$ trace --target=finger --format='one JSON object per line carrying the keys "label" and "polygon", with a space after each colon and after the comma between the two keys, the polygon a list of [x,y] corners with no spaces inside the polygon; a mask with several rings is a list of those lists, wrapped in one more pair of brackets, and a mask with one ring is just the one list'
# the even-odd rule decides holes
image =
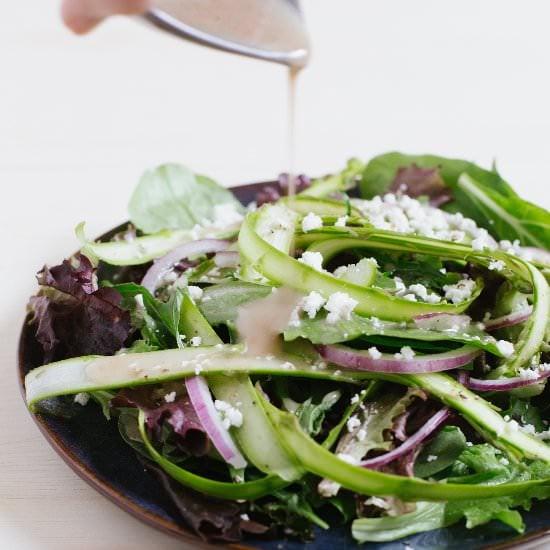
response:
{"label": "finger", "polygon": [[150,6],[152,0],[63,0],[61,8],[61,15],[64,22],[67,27],[77,34],[83,34],[88,32],[106,18],[112,15],[128,15],[144,13]]}

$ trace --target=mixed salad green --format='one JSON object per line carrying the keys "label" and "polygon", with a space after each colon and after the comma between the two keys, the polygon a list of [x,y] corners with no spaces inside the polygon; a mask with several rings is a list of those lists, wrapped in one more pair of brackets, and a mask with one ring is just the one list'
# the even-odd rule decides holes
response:
{"label": "mixed salad green", "polygon": [[26,374],[26,401],[33,412],[55,412],[57,402],[76,408],[95,402],[170,494],[188,525],[207,540],[234,541],[249,535],[312,538],[313,527],[349,526],[356,542],[388,541],[464,521],[468,529],[497,519],[519,533],[524,529],[520,510],[529,508],[533,500],[550,498],[550,440],[547,379],[550,375],[550,213],[521,199],[493,168],[490,172],[462,160],[388,153],[365,163],[352,159],[342,172],[312,181],[301,176],[296,196],[286,196],[285,180],[260,188],[253,202],[243,206],[223,187],[178,165],[165,165],[144,174],[129,202],[130,224],[105,243],[87,239],[82,225],[76,229],[83,246],[77,255],[39,273],[40,292],[30,300],[31,321],[43,350],[43,364]]}

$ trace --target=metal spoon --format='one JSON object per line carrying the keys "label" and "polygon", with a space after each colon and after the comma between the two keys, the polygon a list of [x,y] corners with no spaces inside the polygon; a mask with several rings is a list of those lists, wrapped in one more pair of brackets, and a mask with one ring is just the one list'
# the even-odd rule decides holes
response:
{"label": "metal spoon", "polygon": [[213,48],[282,64],[298,69],[307,63],[309,52],[309,41],[297,0],[156,0],[150,10],[144,16],[147,21],[162,29],[182,38]]}

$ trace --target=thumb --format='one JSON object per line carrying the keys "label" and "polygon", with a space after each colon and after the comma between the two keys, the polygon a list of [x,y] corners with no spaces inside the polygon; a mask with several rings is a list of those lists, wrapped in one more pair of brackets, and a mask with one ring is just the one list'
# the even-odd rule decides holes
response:
{"label": "thumb", "polygon": [[112,15],[128,15],[145,13],[151,5],[151,0],[63,0],[61,8],[61,14],[64,24],[76,34],[84,34],[91,30],[102,21],[106,18]]}

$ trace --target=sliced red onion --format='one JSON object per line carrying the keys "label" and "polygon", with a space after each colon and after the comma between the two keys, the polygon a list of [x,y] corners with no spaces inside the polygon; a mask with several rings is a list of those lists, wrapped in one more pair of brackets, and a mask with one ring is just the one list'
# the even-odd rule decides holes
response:
{"label": "sliced red onion", "polygon": [[447,313],[429,313],[416,316],[413,319],[415,326],[420,329],[444,331],[461,331],[467,328],[471,322],[471,318],[466,315],[462,315]]}
{"label": "sliced red onion", "polygon": [[185,379],[185,384],[190,400],[203,428],[211,439],[212,443],[224,460],[232,466],[237,469],[246,467],[247,461],[241,453],[234,442],[229,432],[224,426],[218,412],[215,407],[207,382],[202,376],[193,376]]}
{"label": "sliced red onion", "polygon": [[353,369],[375,372],[417,374],[450,370],[466,365],[483,352],[469,344],[448,352],[424,355],[411,358],[398,358],[390,354],[371,355],[368,351],[358,350],[339,345],[319,345],[315,347],[323,358],[337,365]]}
{"label": "sliced red onion", "polygon": [[200,239],[202,240],[193,241],[186,243],[175,248],[162,257],[155,260],[153,264],[148,270],[142,280],[141,285],[153,293],[159,285],[162,279],[181,259],[221,251],[227,248],[229,241],[213,239]]}
{"label": "sliced red onion", "polygon": [[510,313],[510,314],[493,319],[490,319],[484,322],[486,330],[490,331],[505,327],[512,326],[526,321],[530,316],[532,312],[532,307],[530,306],[526,308],[517,312]]}
{"label": "sliced red onion", "polygon": [[479,391],[508,391],[538,383],[550,377],[550,365],[545,365],[544,368],[534,369],[524,369],[523,371],[526,375],[516,377],[492,380],[490,379],[482,379],[472,378],[467,375],[460,381],[464,386],[472,390]]}
{"label": "sliced red onion", "polygon": [[373,458],[364,460],[359,463],[360,466],[371,469],[376,469],[387,464],[411,451],[439,427],[443,421],[445,421],[451,412],[449,408],[443,408],[431,417],[421,428],[398,447],[389,452]]}
{"label": "sliced red onion", "polygon": [[217,253],[214,257],[214,262],[218,268],[233,268],[237,267],[240,263],[240,254],[236,251],[222,251]]}

